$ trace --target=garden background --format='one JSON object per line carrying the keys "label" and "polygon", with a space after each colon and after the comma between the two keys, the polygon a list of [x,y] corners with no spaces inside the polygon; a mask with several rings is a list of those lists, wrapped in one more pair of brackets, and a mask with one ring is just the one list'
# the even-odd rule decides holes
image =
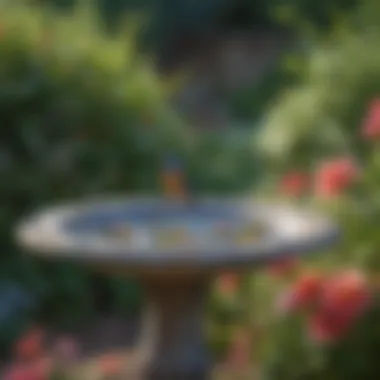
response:
{"label": "garden background", "polygon": [[[0,229],[2,248],[0,274],[0,348],[6,360],[13,344],[35,321],[53,331],[80,331],[84,325],[97,326],[88,334],[114,326],[120,315],[134,326],[144,296],[134,282],[94,275],[76,266],[46,263],[23,255],[14,242],[13,229],[20,217],[46,203],[105,193],[161,192],[162,157],[169,151],[180,156],[192,193],[238,194],[247,191],[297,202],[309,202],[338,219],[345,230],[343,243],[334,251],[307,263],[294,260],[243,278],[230,274],[220,278],[210,303],[210,343],[217,357],[242,366],[247,362],[258,370],[260,379],[377,379],[380,373],[376,359],[380,349],[377,296],[379,267],[377,224],[380,213],[378,197],[379,159],[377,140],[380,134],[379,92],[380,88],[380,55],[377,44],[380,33],[380,7],[375,0],[349,1],[274,0],[268,1],[115,0],[99,1],[40,0],[20,1],[1,1],[0,20],[0,147],[1,196]],[[335,294],[333,312],[320,299],[324,293]],[[280,310],[274,309],[278,295],[282,297]]]}

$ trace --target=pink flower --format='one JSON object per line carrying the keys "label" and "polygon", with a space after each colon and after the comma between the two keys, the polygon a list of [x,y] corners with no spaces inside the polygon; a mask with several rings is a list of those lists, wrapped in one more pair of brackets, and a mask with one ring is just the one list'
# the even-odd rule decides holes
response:
{"label": "pink flower", "polygon": [[44,373],[40,371],[40,370],[29,365],[25,366],[26,365],[15,365],[7,371],[4,376],[4,380],[49,380],[49,373]]}
{"label": "pink flower", "polygon": [[364,120],[362,127],[362,134],[364,138],[369,139],[376,139],[380,138],[380,99],[376,97],[371,103],[367,114]]}
{"label": "pink flower", "polygon": [[14,367],[7,371],[4,376],[4,380],[34,380],[30,373],[26,368],[20,367]]}
{"label": "pink flower", "polygon": [[299,172],[291,172],[284,176],[281,182],[280,187],[281,192],[286,195],[291,196],[299,196],[304,192],[308,185],[308,181],[306,176],[303,173]]}
{"label": "pink flower", "polygon": [[285,313],[311,307],[315,305],[319,299],[322,283],[322,277],[317,273],[306,273],[300,277],[292,287],[280,295],[280,297],[277,302],[277,307],[280,312],[285,312]]}
{"label": "pink flower", "polygon": [[367,307],[370,305],[371,295],[370,289],[365,275],[357,269],[351,269],[340,273],[324,284],[321,299],[322,307],[331,310],[337,310],[339,314],[351,319],[355,319],[366,311]]}
{"label": "pink flower", "polygon": [[320,304],[316,314],[309,319],[309,331],[310,335],[314,340],[322,343],[335,341],[343,336],[347,333],[353,324],[367,309],[370,304],[371,295],[367,281],[363,273],[355,269],[344,271],[326,281],[323,285],[321,295]]}
{"label": "pink flower", "polygon": [[323,163],[319,168],[316,174],[315,193],[322,198],[329,198],[338,196],[354,182],[358,176],[358,169],[354,162],[349,158],[341,158],[336,160]]}

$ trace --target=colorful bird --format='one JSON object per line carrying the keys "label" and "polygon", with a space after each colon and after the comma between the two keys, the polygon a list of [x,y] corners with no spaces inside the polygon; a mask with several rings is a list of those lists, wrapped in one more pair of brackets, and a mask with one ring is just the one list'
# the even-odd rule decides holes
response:
{"label": "colorful bird", "polygon": [[186,182],[184,177],[184,173],[181,161],[175,154],[169,154],[165,156],[163,164],[163,168],[161,176],[164,193],[168,198],[175,199],[184,199],[187,197],[187,193]]}

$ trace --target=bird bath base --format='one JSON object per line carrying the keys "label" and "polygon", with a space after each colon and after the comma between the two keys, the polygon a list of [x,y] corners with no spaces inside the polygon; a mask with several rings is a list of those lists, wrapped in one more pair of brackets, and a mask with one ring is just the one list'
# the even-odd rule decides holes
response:
{"label": "bird bath base", "polygon": [[[248,200],[214,199],[199,200],[196,204],[187,204],[159,199],[137,199],[130,201],[108,201],[88,202],[55,208],[39,213],[22,223],[18,231],[18,238],[24,247],[46,259],[67,260],[91,266],[95,270],[114,275],[134,275],[146,292],[147,299],[146,310],[141,339],[137,348],[136,366],[139,380],[209,380],[212,368],[204,333],[204,311],[213,277],[223,270],[244,270],[270,262],[290,254],[301,254],[326,248],[336,241],[338,236],[336,228],[326,220],[306,210],[295,210],[290,206],[264,204]],[[173,230],[162,231],[162,226]]]}
{"label": "bird bath base", "polygon": [[146,372],[146,378],[150,380],[189,379],[205,380],[209,378],[211,367],[211,362],[208,354],[204,331],[204,310],[208,292],[208,282],[205,278],[189,277],[181,280],[166,281],[154,280],[142,281],[142,285],[146,291],[148,303],[147,314],[146,338],[142,338],[142,344],[152,348],[150,360]]}

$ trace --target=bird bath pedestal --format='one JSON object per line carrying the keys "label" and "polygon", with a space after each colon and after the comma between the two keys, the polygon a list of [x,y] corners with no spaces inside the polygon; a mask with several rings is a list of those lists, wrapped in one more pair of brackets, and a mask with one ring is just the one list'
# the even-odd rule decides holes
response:
{"label": "bird bath pedestal", "polygon": [[136,364],[140,378],[151,380],[210,380],[210,361],[203,332],[204,308],[213,278],[222,271],[245,270],[264,265],[290,254],[302,254],[327,248],[335,242],[339,232],[330,222],[308,210],[299,210],[287,205],[270,204],[239,199],[203,199],[190,203],[157,199],[142,199],[92,201],[52,208],[34,215],[23,222],[18,229],[18,238],[23,247],[45,259],[71,261],[90,266],[96,270],[117,275],[133,275],[146,290],[147,298],[146,321],[137,355]]}

